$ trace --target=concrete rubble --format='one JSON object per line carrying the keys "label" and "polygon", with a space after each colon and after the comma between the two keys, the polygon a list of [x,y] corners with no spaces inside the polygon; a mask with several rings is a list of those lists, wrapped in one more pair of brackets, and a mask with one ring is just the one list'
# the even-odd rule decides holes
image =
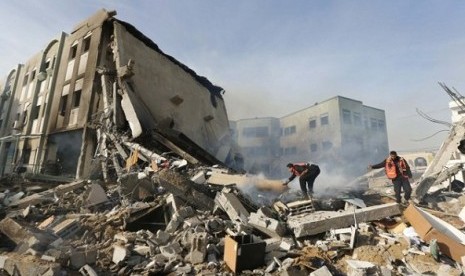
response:
{"label": "concrete rubble", "polygon": [[[123,174],[116,183],[105,183],[98,180],[78,181],[49,188],[35,194],[25,192],[21,198],[11,185],[2,192],[8,205],[3,205],[4,216],[0,222],[0,233],[2,242],[1,269],[9,275],[61,275],[65,273],[79,273],[83,275],[152,275],[156,274],[213,275],[227,274],[264,275],[395,275],[446,271],[448,275],[460,275],[462,271],[462,243],[465,239],[460,230],[464,223],[459,217],[463,205],[456,203],[446,208],[456,208],[455,224],[446,223],[433,215],[441,214],[441,210],[420,209],[421,205],[399,205],[369,189],[353,198],[315,198],[302,201],[299,196],[286,201],[277,197],[269,204],[243,192],[233,182],[226,185],[212,185],[208,180],[208,171],[219,169],[189,164],[180,171],[177,167],[151,168],[151,162],[142,161],[147,167],[132,168]],[[139,187],[135,178],[129,177],[143,172],[144,188]],[[433,255],[430,248],[432,239],[437,240],[439,257]],[[127,192],[129,187],[145,190],[137,196]],[[450,197],[451,202],[465,202],[461,197]],[[228,179],[234,179],[234,172],[225,173]],[[425,221],[429,221],[430,228],[424,230]],[[417,221],[423,215],[424,221]]]}

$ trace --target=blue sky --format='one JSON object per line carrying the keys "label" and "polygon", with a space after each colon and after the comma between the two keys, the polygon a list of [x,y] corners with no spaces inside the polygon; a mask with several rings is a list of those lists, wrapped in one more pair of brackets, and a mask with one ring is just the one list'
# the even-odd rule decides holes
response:
{"label": "blue sky", "polygon": [[439,147],[445,136],[446,131],[423,141],[418,141],[446,128],[423,119],[416,112],[416,108],[437,119],[450,121],[448,106],[450,99],[437,83],[441,81],[465,95],[465,1],[315,1],[277,1],[273,0],[251,1],[247,0],[229,1],[210,0],[196,1],[147,1],[45,0],[0,1],[0,15],[4,23],[0,25],[0,51],[2,55],[0,75],[5,77],[15,64],[25,62],[62,31],[69,32],[75,25],[101,8],[117,11],[117,18],[129,22],[158,44],[161,49],[226,90],[225,99],[230,119],[273,116],[279,117],[338,95],[360,100],[366,105],[386,110],[390,148],[400,151]]}

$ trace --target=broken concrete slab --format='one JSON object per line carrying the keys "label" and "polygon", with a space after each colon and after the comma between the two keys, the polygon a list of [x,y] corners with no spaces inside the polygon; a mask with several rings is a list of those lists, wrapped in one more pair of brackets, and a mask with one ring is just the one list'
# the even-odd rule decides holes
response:
{"label": "broken concrete slab", "polygon": [[323,266],[318,269],[310,273],[309,276],[332,276],[332,274],[326,266]]}
{"label": "broken concrete slab", "polygon": [[90,206],[88,207],[99,205],[103,203],[108,202],[108,198],[105,191],[100,185],[96,184],[92,184],[90,188],[90,190],[89,194],[87,198],[87,206]]}
{"label": "broken concrete slab", "polygon": [[285,235],[287,230],[285,223],[280,221],[276,219],[265,215],[264,212],[254,212],[249,215],[248,223],[255,228],[271,237],[281,237]]}
{"label": "broken concrete slab", "polygon": [[212,210],[214,205],[213,199],[206,195],[207,191],[206,191],[204,186],[195,183],[175,172],[170,170],[163,170],[153,175],[152,180],[156,183],[158,183],[164,188],[175,196],[190,204],[198,209],[203,210]]}
{"label": "broken concrete slab", "polygon": [[141,201],[148,197],[152,196],[157,193],[156,186],[153,182],[149,177],[145,177],[141,178],[138,172],[130,172],[132,173],[123,174],[119,179],[120,185],[121,183],[120,190],[121,196],[128,199]]}
{"label": "broken concrete slab", "polygon": [[[44,231],[24,225],[20,224],[12,218],[4,218],[0,223],[0,231],[12,241],[17,245],[25,244],[29,247],[33,247],[38,250],[44,249],[48,245],[53,241],[57,239],[57,237]],[[24,249],[27,250],[27,248]]]}
{"label": "broken concrete slab", "polygon": [[374,206],[358,209],[351,211],[336,212],[328,211],[318,211],[314,213],[288,217],[288,226],[294,233],[297,238],[301,237],[325,232],[333,228],[342,228],[350,226],[356,223],[378,220],[386,217],[398,215],[401,213],[398,203],[388,203],[385,204]]}
{"label": "broken concrete slab", "polygon": [[229,218],[233,221],[238,221],[243,223],[247,223],[250,214],[242,204],[238,198],[234,193],[218,192],[215,198],[215,202],[223,210],[228,214]]}
{"label": "broken concrete slab", "polygon": [[52,232],[59,237],[63,239],[67,239],[73,237],[81,228],[81,227],[77,219],[65,219],[57,225],[52,228]]}
{"label": "broken concrete slab", "polygon": [[116,244],[114,245],[113,246],[113,254],[112,261],[113,263],[118,264],[130,256],[130,252],[127,246]]}
{"label": "broken concrete slab", "polygon": [[189,253],[186,257],[187,260],[194,265],[197,264],[203,263],[207,254],[207,238],[206,233],[195,233],[191,244],[191,248]]}
{"label": "broken concrete slab", "polygon": [[375,275],[379,275],[379,268],[374,264],[366,261],[352,260],[346,260],[346,261],[348,265],[348,270],[347,275],[350,276]]}
{"label": "broken concrete slab", "polygon": [[33,194],[11,203],[9,207],[15,207],[24,208],[30,205],[34,205],[46,201],[55,200],[55,197],[76,189],[84,187],[88,183],[83,180],[79,180],[74,182],[66,184],[62,184],[52,189],[47,190],[42,192]]}

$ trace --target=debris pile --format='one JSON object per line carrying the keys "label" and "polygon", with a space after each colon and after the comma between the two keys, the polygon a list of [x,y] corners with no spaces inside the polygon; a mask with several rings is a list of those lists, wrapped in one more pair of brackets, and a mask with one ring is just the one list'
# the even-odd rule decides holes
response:
{"label": "debris pile", "polygon": [[[314,198],[305,200],[283,188],[280,182],[260,179],[253,176],[234,173],[225,168],[191,165],[178,157],[150,159],[151,152],[147,150],[137,159],[128,162],[116,183],[105,183],[99,180],[80,180],[55,186],[48,183],[28,183],[28,187],[35,187],[31,191],[3,180],[0,196],[2,213],[0,224],[1,245],[0,268],[9,275],[60,275],[64,272],[86,275],[231,275],[388,275],[435,273],[441,271],[448,275],[460,275],[462,271],[461,259],[465,252],[465,235],[460,230],[464,222],[457,222],[458,215],[452,215],[456,220],[453,226],[433,214],[446,214],[439,210],[428,212],[418,204],[402,205],[391,202],[390,198],[368,190],[356,197]],[[440,204],[445,211],[459,207],[450,201]],[[243,193],[245,183],[253,183],[253,194]],[[453,199],[460,203],[462,196]]]}

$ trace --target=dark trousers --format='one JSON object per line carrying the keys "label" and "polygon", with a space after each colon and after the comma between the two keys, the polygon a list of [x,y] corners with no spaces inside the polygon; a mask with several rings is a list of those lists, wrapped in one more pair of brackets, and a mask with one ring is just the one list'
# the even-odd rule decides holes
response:
{"label": "dark trousers", "polygon": [[401,203],[401,192],[403,188],[404,193],[404,197],[407,202],[411,198],[412,189],[408,178],[400,177],[397,178],[392,180],[392,184],[393,183],[396,200],[397,203]]}
{"label": "dark trousers", "polygon": [[[303,175],[299,177],[299,181],[301,190],[303,192],[304,196],[308,194],[313,194],[313,188],[314,182],[318,174],[314,175]],[[307,189],[308,186],[308,191]]]}

